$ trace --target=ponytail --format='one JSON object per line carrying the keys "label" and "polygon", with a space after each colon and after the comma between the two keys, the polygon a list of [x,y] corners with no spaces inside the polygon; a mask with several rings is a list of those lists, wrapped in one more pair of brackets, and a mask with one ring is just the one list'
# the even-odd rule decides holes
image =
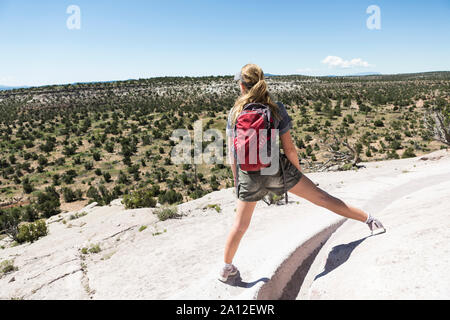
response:
{"label": "ponytail", "polygon": [[249,64],[242,68],[241,73],[241,80],[247,91],[244,93],[237,99],[231,112],[232,127],[234,125],[237,118],[247,104],[252,103],[260,103],[268,105],[274,117],[280,120],[280,115],[279,106],[275,103],[273,101],[268,91],[266,82],[264,79],[264,73],[257,65]]}

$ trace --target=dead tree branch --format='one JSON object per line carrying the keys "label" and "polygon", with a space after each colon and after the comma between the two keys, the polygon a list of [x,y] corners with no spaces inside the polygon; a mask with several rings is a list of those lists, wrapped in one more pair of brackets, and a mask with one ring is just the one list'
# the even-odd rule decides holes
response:
{"label": "dead tree branch", "polygon": [[433,109],[435,110],[430,111],[425,114],[424,121],[426,127],[429,131],[433,133],[433,138],[438,141],[447,145],[450,146],[450,115],[446,115],[443,111],[438,109]]}

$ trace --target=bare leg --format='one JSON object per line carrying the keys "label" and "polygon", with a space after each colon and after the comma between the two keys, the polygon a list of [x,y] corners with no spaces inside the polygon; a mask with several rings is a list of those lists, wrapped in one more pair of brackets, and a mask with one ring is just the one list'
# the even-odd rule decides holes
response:
{"label": "bare leg", "polygon": [[225,263],[231,264],[239,245],[241,240],[248,228],[257,202],[245,202],[238,200],[235,221],[231,230],[228,237],[225,248],[224,259]]}
{"label": "bare leg", "polygon": [[297,185],[292,188],[289,192],[290,192],[311,202],[316,205],[323,207],[335,213],[345,217],[363,222],[366,222],[368,218],[368,214],[361,210],[357,208],[348,205],[339,199],[332,196],[323,190],[317,187],[310,179],[303,175],[303,176]]}

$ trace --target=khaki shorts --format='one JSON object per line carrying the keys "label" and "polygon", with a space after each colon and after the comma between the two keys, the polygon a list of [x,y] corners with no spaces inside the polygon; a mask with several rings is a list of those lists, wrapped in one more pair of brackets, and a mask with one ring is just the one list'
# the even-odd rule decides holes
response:
{"label": "khaki shorts", "polygon": [[262,199],[270,192],[280,196],[294,187],[299,182],[303,175],[288,159],[284,154],[280,154],[280,165],[283,165],[284,169],[286,186],[284,183],[281,166],[276,175],[261,175],[260,172],[251,172],[243,171],[239,168],[238,173],[237,198],[244,202],[256,202]]}

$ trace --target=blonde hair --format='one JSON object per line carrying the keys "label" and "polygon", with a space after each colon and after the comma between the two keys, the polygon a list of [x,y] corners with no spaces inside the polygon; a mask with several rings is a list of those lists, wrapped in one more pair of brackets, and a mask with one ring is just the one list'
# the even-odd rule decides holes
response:
{"label": "blonde hair", "polygon": [[237,118],[247,104],[252,103],[260,103],[268,105],[274,117],[280,120],[280,114],[279,107],[272,99],[267,89],[267,84],[264,78],[264,74],[261,68],[254,64],[246,64],[241,70],[241,81],[247,90],[237,99],[231,112],[231,122],[233,126],[236,122]]}

